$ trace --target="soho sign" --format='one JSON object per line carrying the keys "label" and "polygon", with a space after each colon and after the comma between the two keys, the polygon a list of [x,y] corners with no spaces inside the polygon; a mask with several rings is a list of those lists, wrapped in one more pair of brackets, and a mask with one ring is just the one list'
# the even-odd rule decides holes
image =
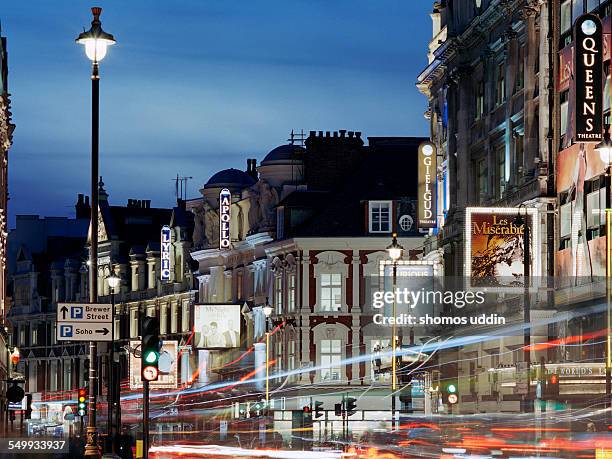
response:
{"label": "soho sign", "polygon": [[162,281],[166,281],[170,280],[171,274],[171,260],[170,256],[171,244],[171,230],[169,226],[166,225],[161,228],[161,269],[160,278]]}
{"label": "soho sign", "polygon": [[437,216],[435,211],[436,195],[435,181],[436,177],[436,149],[433,143],[429,142],[424,142],[419,145],[418,154],[418,227],[423,228],[432,228],[436,226],[436,218]]}
{"label": "soho sign", "polygon": [[602,122],[603,102],[603,34],[601,21],[595,14],[584,14],[577,19],[575,25],[575,60],[574,64],[575,78],[575,142],[599,142],[602,136],[603,128]]}
{"label": "soho sign", "polygon": [[231,214],[231,192],[227,189],[221,189],[219,200],[220,205],[219,210],[219,216],[220,222],[219,226],[220,230],[220,241],[219,246],[223,251],[231,248],[230,228]]}

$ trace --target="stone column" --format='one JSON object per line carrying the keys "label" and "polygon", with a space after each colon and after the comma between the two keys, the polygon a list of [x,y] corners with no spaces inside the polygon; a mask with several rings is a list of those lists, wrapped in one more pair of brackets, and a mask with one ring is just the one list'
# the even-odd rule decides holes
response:
{"label": "stone column", "polygon": [[[535,115],[535,106],[534,99],[537,82],[537,76],[535,71],[537,62],[539,58],[538,51],[540,48],[538,44],[538,37],[536,25],[536,16],[538,12],[538,7],[527,5],[520,10],[521,16],[526,25],[525,61],[524,120],[524,162],[523,166],[526,173],[535,166],[534,160],[539,150],[538,127],[539,120]],[[539,110],[547,111],[548,102],[546,88],[548,84],[543,85],[539,85]],[[540,73],[544,73],[542,67]],[[540,137],[546,138],[542,134]]]}
{"label": "stone column", "polygon": [[[361,262],[358,250],[353,250],[352,263],[352,271],[353,275],[352,280],[353,291],[352,322],[352,356],[355,357],[361,355],[360,342],[360,333],[361,329],[360,322],[361,311],[360,296],[360,279],[361,281],[360,270]],[[360,368],[360,362],[352,362],[352,379],[351,384],[355,385],[359,384]]]}

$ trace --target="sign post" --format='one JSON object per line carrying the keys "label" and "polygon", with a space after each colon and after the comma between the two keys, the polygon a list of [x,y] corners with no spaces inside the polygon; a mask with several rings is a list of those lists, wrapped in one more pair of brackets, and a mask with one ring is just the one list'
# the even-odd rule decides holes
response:
{"label": "sign post", "polygon": [[111,332],[112,326],[112,306],[108,304],[68,303],[58,303],[57,310],[57,318],[56,337],[58,341],[105,341],[109,342],[114,339]]}

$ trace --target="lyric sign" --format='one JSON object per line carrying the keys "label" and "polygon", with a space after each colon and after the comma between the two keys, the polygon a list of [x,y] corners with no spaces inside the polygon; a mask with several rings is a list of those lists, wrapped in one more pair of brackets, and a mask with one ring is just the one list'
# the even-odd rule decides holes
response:
{"label": "lyric sign", "polygon": [[163,281],[169,281],[171,277],[171,227],[164,225],[161,230],[161,268],[160,279]]}
{"label": "lyric sign", "polygon": [[435,228],[437,223],[436,205],[436,149],[434,144],[430,142],[424,142],[419,145],[418,155],[418,228]]}
{"label": "lyric sign", "polygon": [[219,210],[219,217],[220,221],[219,225],[220,233],[220,237],[219,248],[222,250],[227,250],[231,248],[230,226],[231,216],[231,192],[227,189],[221,189],[219,200],[220,205]]}
{"label": "lyric sign", "polygon": [[602,79],[603,65],[603,28],[601,20],[594,14],[584,14],[575,21],[575,60],[574,64],[575,80],[575,142],[597,142],[601,141],[603,129],[602,121],[603,105],[603,83]]}

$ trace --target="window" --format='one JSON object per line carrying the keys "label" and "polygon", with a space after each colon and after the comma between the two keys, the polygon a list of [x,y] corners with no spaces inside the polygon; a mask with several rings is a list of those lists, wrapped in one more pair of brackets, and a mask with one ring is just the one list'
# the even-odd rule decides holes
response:
{"label": "window", "polygon": [[587,0],[587,11],[590,12],[598,8],[599,6],[599,0]]}
{"label": "window", "polygon": [[333,339],[332,340],[326,339],[320,341],[320,363],[321,367],[320,373],[322,381],[339,381],[341,378],[341,360],[342,356],[341,347],[341,340]]}
{"label": "window", "polygon": [[[287,344],[288,349],[287,350],[288,357],[287,360],[287,371],[290,373],[296,369],[296,351],[295,340],[289,340]],[[296,375],[291,375],[290,378],[291,381],[295,380]]]}
{"label": "window", "polygon": [[137,337],[139,332],[138,331],[138,313],[137,309],[130,309],[130,337],[133,338]]}
{"label": "window", "polygon": [[191,328],[190,327],[190,321],[189,314],[190,310],[189,303],[187,302],[183,302],[182,307],[181,321],[182,329],[183,332],[189,332]]}
{"label": "window", "polygon": [[287,313],[291,313],[295,312],[295,303],[296,287],[295,282],[296,284],[296,278],[295,274],[289,274],[288,278],[287,295]]}
{"label": "window", "polygon": [[402,215],[399,220],[398,223],[402,231],[406,231],[407,232],[412,230],[414,222],[412,216],[408,215]]}
{"label": "window", "polygon": [[[274,364],[275,372],[278,376],[283,372],[283,345],[282,338],[279,334],[280,339],[275,343],[276,351],[276,363]],[[276,381],[280,382],[281,377],[277,376]]]}
{"label": "window", "polygon": [[283,314],[283,300],[282,279],[281,275],[274,278],[274,302],[276,310],[276,314]]}
{"label": "window", "polygon": [[586,216],[587,230],[588,235],[587,239],[593,239],[600,236],[600,226],[605,224],[605,214],[604,212],[606,199],[605,188],[600,188],[586,195],[587,212]]}
{"label": "window", "polygon": [[483,158],[478,160],[476,164],[476,168],[477,182],[476,180],[478,202],[482,203],[486,200],[488,193],[488,176],[487,159]]}
{"label": "window", "polygon": [[505,89],[505,65],[503,62],[498,64],[496,74],[496,105],[500,105],[504,103],[506,98]]}
{"label": "window", "polygon": [[573,202],[565,204],[560,207],[560,216],[559,220],[560,224],[560,238],[569,238],[571,235],[571,222],[572,206]]}
{"label": "window", "polygon": [[514,144],[515,156],[517,175],[519,178],[522,177],[524,170],[524,135],[517,133],[515,133],[514,140]]}
{"label": "window", "polygon": [[516,91],[523,89],[524,85],[524,81],[525,71],[524,73],[525,65],[525,45],[520,46],[518,51],[517,68]]}
{"label": "window", "polygon": [[561,114],[560,125],[560,132],[561,136],[565,136],[567,133],[569,98],[569,91],[564,91],[560,96],[560,110]]}
{"label": "window", "polygon": [[277,207],[276,219],[277,217],[276,228],[277,238],[280,239],[284,238],[284,209],[283,207],[279,207],[278,209]]}
{"label": "window", "polygon": [[342,278],[341,274],[333,273],[334,274],[325,273],[321,274],[320,289],[320,311],[338,311],[341,309],[342,299],[341,290],[342,292]]}
{"label": "window", "polygon": [[480,80],[476,85],[475,92],[475,119],[478,120],[484,115],[485,87],[484,80]]}
{"label": "window", "polygon": [[244,300],[244,274],[242,270],[238,270],[236,275],[237,299],[242,300]]}
{"label": "window", "polygon": [[31,345],[34,346],[38,344],[38,325],[36,324],[32,324],[31,335]]}
{"label": "window", "polygon": [[561,3],[560,12],[560,32],[562,35],[570,31],[572,23],[571,16],[571,0],[565,0]]}
{"label": "window", "polygon": [[500,144],[496,149],[496,160],[497,164],[496,179],[495,195],[496,199],[501,199],[505,190],[507,181],[506,176],[506,157],[505,144]]}
{"label": "window", "polygon": [[391,201],[371,201],[369,204],[369,214],[370,218],[369,223],[369,232],[374,233],[387,233],[391,232]]}

